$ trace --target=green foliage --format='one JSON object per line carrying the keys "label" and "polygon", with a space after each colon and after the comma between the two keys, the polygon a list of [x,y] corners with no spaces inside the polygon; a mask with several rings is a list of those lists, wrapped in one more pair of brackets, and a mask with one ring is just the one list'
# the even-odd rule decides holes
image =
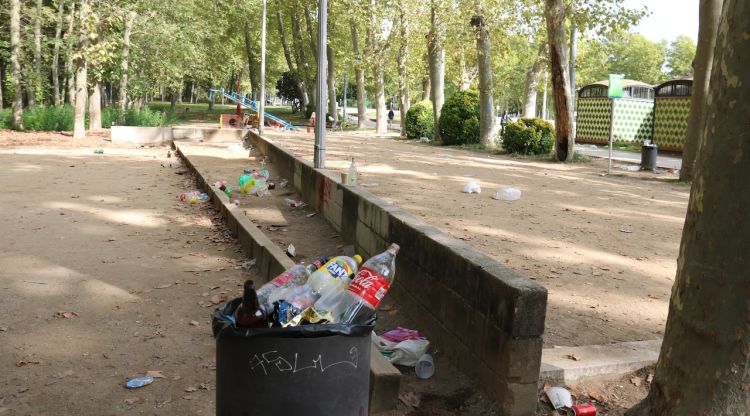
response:
{"label": "green foliage", "polygon": [[657,43],[649,40],[639,34],[620,32],[615,32],[602,39],[593,39],[582,44],[581,51],[577,61],[579,69],[578,73],[579,77],[578,85],[582,86],[598,81],[608,79],[608,74],[617,73],[624,74],[625,78],[644,82],[652,85],[663,82],[669,76],[663,73],[662,68],[665,62],[667,45],[665,41]]}
{"label": "green foliage", "polygon": [[434,131],[434,116],[433,114],[432,101],[426,100],[417,103],[411,106],[405,117],[405,129],[406,137],[413,139],[419,139],[423,137],[432,138]]}
{"label": "green foliage", "polygon": [[[24,129],[32,131],[72,131],[74,110],[70,105],[63,106],[35,106],[32,111],[24,110],[23,115]],[[122,112],[114,108],[107,108],[102,111],[102,128],[109,128],[113,125],[138,126],[164,126],[170,124],[173,120],[172,115],[165,115],[159,111],[146,108],[142,110],[132,109]],[[10,108],[0,111],[0,128],[12,129],[12,112]],[[86,113],[86,122],[88,125],[88,113]]]}
{"label": "green foliage", "polygon": [[110,107],[102,111],[102,128],[109,128],[113,125],[153,127],[169,125],[173,120],[173,116],[157,110],[153,110],[145,106],[142,110],[132,109],[123,112],[118,109]]}
{"label": "green foliage", "polygon": [[696,45],[690,37],[683,35],[679,35],[676,40],[671,43],[666,54],[666,65],[668,69],[668,73],[673,79],[693,74],[692,62],[695,56],[696,50]]}
{"label": "green foliage", "polygon": [[442,108],[439,124],[440,131],[443,144],[450,145],[456,145],[474,143],[479,143],[480,133],[480,96],[478,90],[468,90],[466,91],[460,91],[452,95],[444,104]]}
{"label": "green foliage", "polygon": [[508,152],[527,155],[530,154],[538,155],[549,154],[553,145],[553,126],[548,122],[542,119],[534,118],[522,118],[515,122],[510,122],[506,125],[503,137],[503,146]]}
{"label": "green foliage", "polygon": [[288,71],[283,73],[281,78],[278,79],[276,84],[277,96],[281,98],[292,102],[292,108],[295,112],[299,110],[302,100],[298,86],[300,79],[300,75],[295,71]]}

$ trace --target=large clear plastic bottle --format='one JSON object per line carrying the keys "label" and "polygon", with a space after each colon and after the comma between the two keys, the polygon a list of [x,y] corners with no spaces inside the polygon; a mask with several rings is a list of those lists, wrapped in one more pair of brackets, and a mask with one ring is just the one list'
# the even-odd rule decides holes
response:
{"label": "large clear plastic bottle", "polygon": [[326,256],[315,260],[309,265],[298,264],[280,274],[257,290],[256,292],[261,305],[267,304],[271,298],[277,299],[286,289],[303,285],[307,281],[308,277],[329,260]]}
{"label": "large clear plastic bottle", "polygon": [[340,322],[346,324],[358,324],[367,322],[373,315],[379,304],[389,289],[395,277],[395,258],[399,250],[399,246],[393,242],[386,251],[371,258],[365,262],[349,286],[341,301],[333,309],[334,322]]}
{"label": "large clear plastic bottle", "polygon": [[358,254],[352,257],[344,256],[337,256],[330,260],[322,267],[310,275],[305,284],[287,292],[284,297],[276,299],[269,299],[272,301],[284,299],[301,311],[311,306],[319,299],[323,296],[329,296],[340,291],[345,291],[350,282],[351,277],[355,274],[362,259]]}
{"label": "large clear plastic bottle", "polygon": [[352,161],[348,171],[348,185],[357,185],[358,181],[358,175],[357,168],[353,157]]}

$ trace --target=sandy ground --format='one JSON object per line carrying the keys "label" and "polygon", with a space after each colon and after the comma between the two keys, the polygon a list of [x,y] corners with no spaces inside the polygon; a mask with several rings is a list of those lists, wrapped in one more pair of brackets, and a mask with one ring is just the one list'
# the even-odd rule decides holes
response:
{"label": "sandy ground", "polygon": [[[660,338],[663,332],[690,187],[676,182],[675,175],[617,171],[611,177],[601,176],[606,170],[606,161],[592,160],[585,163],[561,164],[545,160],[525,159],[400,140],[394,135],[376,136],[371,133],[337,133],[327,135],[327,168],[346,172],[353,156],[359,169],[360,184],[368,190],[421,217],[454,237],[467,241],[480,251],[520,271],[549,289],[545,347],[586,345]],[[314,139],[312,134],[269,131],[267,135],[297,155],[312,161]],[[513,186],[523,192],[522,198],[514,203],[491,199],[493,191]],[[460,191],[470,181],[476,181],[484,191],[480,194],[465,194]]]}
{"label": "sandy ground", "polygon": [[[209,325],[215,303],[238,293],[240,281],[251,275],[237,265],[246,259],[233,240],[222,237],[223,224],[211,208],[180,205],[175,196],[190,185],[190,177],[178,174],[182,169],[162,167],[168,161],[166,148],[138,149],[118,148],[96,137],[77,144],[66,136],[48,133],[27,134],[0,132],[0,185],[4,190],[0,203],[0,228],[6,237],[0,243],[0,358],[0,415],[97,415],[130,414],[197,415],[214,413],[214,342]],[[137,390],[126,390],[124,382],[147,371],[159,371],[162,376],[151,385]],[[29,148],[17,147],[24,142],[41,145]],[[93,154],[94,148],[104,148],[104,154]]]}

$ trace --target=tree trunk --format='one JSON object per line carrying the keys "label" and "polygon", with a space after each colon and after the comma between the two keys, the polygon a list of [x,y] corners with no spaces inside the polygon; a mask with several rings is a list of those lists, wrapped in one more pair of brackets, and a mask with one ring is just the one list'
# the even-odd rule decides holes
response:
{"label": "tree trunk", "polygon": [[459,91],[465,91],[470,89],[473,82],[476,78],[478,74],[478,67],[479,66],[475,65],[470,68],[467,67],[467,63],[465,57],[465,51],[463,47],[459,47],[461,49],[459,62],[460,72],[459,87]]}
{"label": "tree trunk", "polygon": [[37,94],[41,94],[42,87],[41,86],[42,81],[41,68],[41,39],[42,35],[41,30],[41,25],[43,0],[36,0],[36,10],[34,18],[34,45],[33,66],[27,93],[28,91],[28,108],[30,109],[34,107],[36,102]]}
{"label": "tree trunk", "polygon": [[373,67],[375,90],[376,118],[376,133],[380,134],[387,133],[387,116],[385,95],[384,88],[384,62],[379,59],[375,59]]}
{"label": "tree trunk", "polygon": [[690,110],[688,120],[687,133],[682,158],[682,164],[680,172],[680,181],[691,181],[694,175],[694,165],[696,158],[700,151],[699,144],[702,140],[706,100],[708,93],[714,55],[714,51],[722,9],[722,0],[700,0],[698,42],[694,62],[694,76]]}
{"label": "tree trunk", "polygon": [[12,114],[13,129],[24,130],[22,113],[23,105],[23,101],[21,83],[21,70],[20,57],[21,51],[20,28],[20,0],[10,0],[10,36],[11,58],[11,74],[13,91]]}
{"label": "tree trunk", "polygon": [[295,66],[294,63],[284,28],[283,21],[280,11],[280,6],[279,2],[276,2],[276,11],[277,27],[282,44],[284,54],[289,70],[296,73],[298,78],[297,88],[301,99],[301,105],[303,112],[308,103],[308,99],[306,89],[302,75]]}
{"label": "tree trunk", "polygon": [[75,78],[73,62],[73,32],[74,28],[76,4],[75,0],[72,0],[68,17],[68,28],[66,33],[68,38],[67,41],[67,52],[65,69],[66,71],[66,83],[68,99],[68,103],[72,106],[74,106],[76,93],[75,84]]}
{"label": "tree trunk", "polygon": [[4,107],[4,83],[6,71],[6,64],[4,60],[0,59],[0,109],[1,111]]}
{"label": "tree trunk", "polygon": [[[327,79],[328,101],[328,111],[334,119],[338,119],[337,112],[337,107],[335,77],[335,69],[334,67],[335,63],[334,52],[329,43],[327,46]],[[329,25],[329,30],[331,29]]]}
{"label": "tree trunk", "polygon": [[179,93],[178,94],[177,90],[173,90],[170,96],[170,111],[173,112],[176,110],[176,106],[178,101],[178,97]]}
{"label": "tree trunk", "polygon": [[422,88],[422,98],[421,96],[422,101],[429,100],[431,100],[431,80],[430,75],[423,77]]}
{"label": "tree trunk", "polygon": [[311,49],[311,54],[317,63],[317,46],[315,40],[314,29],[313,24],[311,20],[311,15],[307,1],[302,0],[307,32],[308,36],[309,45]]}
{"label": "tree trunk", "polygon": [[400,109],[400,118],[401,136],[405,138],[405,126],[406,114],[410,107],[409,79],[408,74],[408,68],[407,64],[409,55],[408,40],[410,32],[409,27],[406,21],[403,5],[399,3],[400,48],[398,56],[399,89]]}
{"label": "tree trunk", "polygon": [[91,86],[89,98],[89,130],[93,131],[97,130],[101,130],[102,126],[101,113],[101,84],[99,80],[94,80]]}
{"label": "tree trunk", "polygon": [[[85,124],[85,119],[87,96],[87,62],[85,54],[80,54],[75,60],[76,67],[75,98],[74,124],[73,139],[84,139],[86,135]],[[88,17],[89,0],[80,0],[79,20],[80,24],[79,43],[78,50],[85,50],[88,45],[88,25],[86,21]]]}
{"label": "tree trunk", "polygon": [[[215,104],[215,94],[211,93],[209,93],[209,95],[208,110],[210,111],[214,110]],[[209,89],[213,89],[213,83],[212,83],[209,88]]]}
{"label": "tree trunk", "polygon": [[64,16],[64,0],[59,0],[54,45],[53,49],[52,66],[53,96],[55,106],[62,105],[63,100],[61,98],[59,76],[59,58],[60,46],[62,31],[62,27]]}
{"label": "tree trunk", "polygon": [[355,74],[357,87],[357,105],[358,129],[362,129],[366,128],[367,124],[366,108],[365,103],[366,99],[365,78],[364,63],[360,51],[357,27],[353,17],[350,21],[350,27],[352,39],[352,44],[354,59]]}
{"label": "tree trunk", "polygon": [[193,104],[195,103],[195,81],[191,81],[190,96],[190,103]]}
{"label": "tree trunk", "polygon": [[473,18],[471,22],[475,29],[475,33],[477,45],[477,61],[479,76],[480,104],[480,143],[486,147],[492,147],[496,144],[493,137],[495,121],[493,94],[494,96],[491,51],[491,42],[488,28],[482,14],[483,10],[482,5],[477,5],[477,15]]}
{"label": "tree trunk", "polygon": [[570,85],[568,77],[568,70],[565,22],[564,0],[545,0],[545,15],[547,26],[550,60],[550,70],[552,81],[555,106],[555,149],[557,160],[562,161],[570,161],[573,157],[572,120],[571,97]]}
{"label": "tree trunk", "polygon": [[746,18],[750,13],[750,3],[743,0],[726,0],[723,4],[722,18],[714,52],[715,56],[707,99],[706,120],[700,140],[698,156],[682,238],[676,277],[670,302],[667,324],[654,378],[647,397],[628,411],[626,415],[747,415],[750,408],[750,284],[750,256],[747,249],[750,244],[750,181],[746,180],[750,166],[750,130],[746,127],[750,116],[750,106],[746,105],[750,90],[750,71],[746,70],[750,57],[750,23]]}
{"label": "tree trunk", "polygon": [[258,62],[254,50],[250,36],[250,30],[247,18],[244,22],[244,36],[246,57],[247,57],[250,82],[251,86],[251,95],[255,101],[255,99],[260,89],[259,71],[260,71]]}
{"label": "tree trunk", "polygon": [[544,43],[540,47],[536,58],[531,68],[527,71],[525,79],[524,88],[523,117],[528,118],[536,117],[537,101],[537,90],[541,75],[544,68],[544,57],[546,46]]}
{"label": "tree trunk", "polygon": [[298,73],[302,79],[305,92],[303,95],[303,108],[310,104],[314,107],[315,103],[314,85],[315,85],[314,79],[310,75],[310,71],[304,51],[301,28],[299,22],[298,15],[295,10],[292,15],[292,28],[293,50],[296,52],[295,57]]}
{"label": "tree trunk", "polygon": [[435,126],[433,140],[436,143],[441,143],[441,138],[439,124],[442,107],[444,103],[445,54],[444,44],[444,39],[445,35],[442,23],[439,16],[438,5],[435,3],[441,0],[431,0],[431,28],[428,37],[429,66],[431,81],[431,98],[433,106],[434,124]]}
{"label": "tree trunk", "polygon": [[121,111],[126,111],[128,107],[129,60],[130,44],[130,38],[137,15],[136,11],[130,11],[125,20],[125,26],[123,34],[123,43],[121,57],[121,73],[119,95],[119,107]]}

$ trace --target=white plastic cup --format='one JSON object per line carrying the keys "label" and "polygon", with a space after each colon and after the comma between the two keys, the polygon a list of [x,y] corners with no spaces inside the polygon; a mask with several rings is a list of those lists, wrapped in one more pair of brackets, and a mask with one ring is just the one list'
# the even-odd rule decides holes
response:
{"label": "white plastic cup", "polygon": [[429,354],[423,354],[420,358],[415,367],[415,371],[418,378],[423,379],[428,379],[434,375],[435,370],[433,357]]}

